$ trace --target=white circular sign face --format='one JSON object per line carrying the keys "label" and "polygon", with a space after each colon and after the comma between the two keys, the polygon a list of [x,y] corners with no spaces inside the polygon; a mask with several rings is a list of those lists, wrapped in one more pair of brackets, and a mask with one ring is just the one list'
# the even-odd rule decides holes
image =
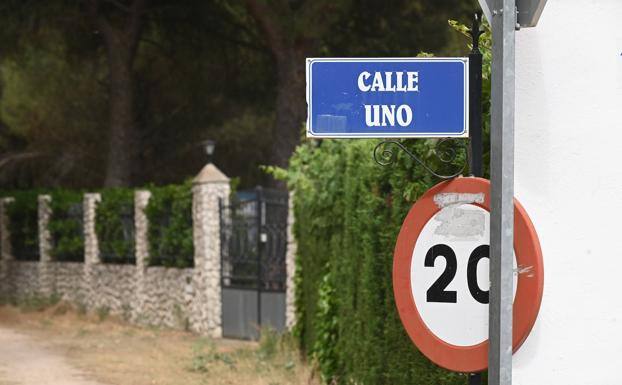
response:
{"label": "white circular sign face", "polygon": [[[439,211],[426,223],[417,240],[413,252],[410,269],[411,275],[411,289],[416,308],[426,327],[435,335],[446,343],[457,346],[473,346],[488,340],[489,243],[490,231],[489,211],[472,204],[458,204],[446,207]],[[517,275],[514,273],[514,295],[516,295]],[[514,266],[515,272],[517,265],[516,256],[514,253]]]}

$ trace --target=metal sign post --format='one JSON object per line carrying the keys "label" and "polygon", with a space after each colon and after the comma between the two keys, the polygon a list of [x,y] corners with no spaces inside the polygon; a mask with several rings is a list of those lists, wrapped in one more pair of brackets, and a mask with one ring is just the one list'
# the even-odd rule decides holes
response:
{"label": "metal sign post", "polygon": [[515,32],[517,24],[516,0],[492,0],[491,4],[493,45],[492,82],[491,169],[491,198],[490,239],[491,250],[490,269],[489,343],[489,385],[510,385],[512,381],[512,357],[513,271],[514,210],[513,202],[514,192],[514,133],[515,79]]}
{"label": "metal sign post", "polygon": [[478,0],[492,27],[493,41],[492,85],[491,164],[491,218],[490,245],[491,249],[490,272],[489,343],[489,385],[512,385],[513,324],[513,274],[514,210],[513,206],[514,186],[514,130],[515,108],[515,31],[523,27],[536,27],[547,0]]}

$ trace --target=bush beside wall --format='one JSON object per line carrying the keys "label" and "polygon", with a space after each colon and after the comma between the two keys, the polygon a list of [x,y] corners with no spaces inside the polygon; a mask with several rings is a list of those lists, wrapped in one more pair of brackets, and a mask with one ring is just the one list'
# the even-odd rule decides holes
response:
{"label": "bush beside wall", "polygon": [[61,190],[55,190],[50,194],[52,198],[50,204],[52,212],[49,224],[49,228],[52,238],[52,242],[53,246],[51,251],[52,259],[57,261],[78,262],[84,262],[84,242],[83,219],[83,195],[81,191]]}
{"label": "bush beside wall", "polygon": [[38,194],[42,192],[36,190],[29,190],[25,191],[16,191],[2,195],[14,198],[14,201],[5,206],[8,219],[8,228],[10,236],[13,257],[18,260],[29,260],[34,261],[39,260],[38,229]]}
{"label": "bush beside wall", "polygon": [[96,218],[95,225],[100,251],[100,256],[103,263],[121,263],[134,264],[136,260],[134,247],[135,243],[134,214],[134,190],[121,188],[101,190],[101,200],[96,207]]}
{"label": "bush beside wall", "polygon": [[[294,212],[295,218],[294,232],[297,241],[296,290],[297,323],[294,331],[306,355],[317,362],[325,383],[382,385],[440,384],[466,384],[467,376],[446,371],[434,365],[415,348],[403,328],[395,307],[392,288],[392,264],[394,244],[403,220],[415,200],[438,181],[403,153],[396,151],[395,163],[387,167],[378,166],[373,159],[373,151],[378,140],[324,140],[303,142],[292,157],[288,170],[269,168],[276,176],[287,180],[290,188],[295,190]],[[403,144],[412,152],[420,156],[424,163],[443,174],[451,174],[465,159],[465,153],[451,143],[445,143],[460,153],[453,165],[441,163],[434,153],[439,140],[403,140]],[[484,56],[484,121],[489,122],[489,51]],[[489,49],[490,36],[488,32],[481,43],[484,49]],[[487,125],[484,129],[484,148],[489,149]],[[465,27],[453,23],[453,28],[465,33]],[[488,163],[489,155],[485,149],[484,162]]]}
{"label": "bush beside wall", "polygon": [[149,265],[183,268],[194,267],[194,253],[192,219],[192,195],[191,182],[187,182],[182,185],[172,185],[160,187],[149,187],[152,194],[146,209],[146,213],[149,224],[148,232],[149,248]]}

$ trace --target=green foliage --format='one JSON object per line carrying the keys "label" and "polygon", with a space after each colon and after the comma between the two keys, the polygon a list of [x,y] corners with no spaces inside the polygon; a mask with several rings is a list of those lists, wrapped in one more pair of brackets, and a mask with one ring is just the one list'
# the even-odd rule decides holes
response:
{"label": "green foliage", "polygon": [[102,261],[106,263],[135,263],[134,246],[134,193],[132,189],[115,188],[101,191],[102,200],[97,204],[96,213],[96,222],[95,227],[98,239]]}
{"label": "green foliage", "polygon": [[189,181],[184,184],[150,188],[152,195],[146,209],[146,214],[149,222],[148,235],[149,241],[150,265],[161,265],[169,267],[185,268],[194,266],[194,255],[192,225],[192,199],[191,182]]}
{"label": "green foliage", "polygon": [[[483,70],[482,74],[483,82],[482,92],[483,134],[484,148],[490,148],[490,134],[491,112],[491,74],[492,52],[492,34],[490,25],[485,19],[482,24],[483,33],[480,37],[480,50],[483,56],[482,64]],[[468,27],[454,20],[449,20],[449,24],[451,28],[463,35],[470,38],[468,31]],[[490,153],[485,151],[483,157],[484,175],[488,177],[490,170]],[[468,47],[472,50],[472,42]]]}
{"label": "green foliage", "polygon": [[37,190],[28,190],[26,191],[15,191],[5,195],[14,198],[14,201],[5,206],[8,218],[8,227],[13,255],[16,260],[39,260],[38,223],[38,194],[41,192]]}
{"label": "green foliage", "polygon": [[[304,113],[304,57],[323,56],[343,57],[410,56],[421,50],[451,56],[463,49],[462,36],[448,33],[443,24],[448,17],[464,18],[478,6],[475,0],[401,0],[385,1],[369,0],[263,1],[263,8],[270,11],[265,26],[256,21],[244,1],[149,1],[132,71],[136,138],[131,139],[139,155],[135,159],[135,185],[147,183],[178,183],[198,170],[205,161],[204,154],[193,144],[210,137],[218,141],[214,162],[228,175],[241,176],[242,189],[269,181],[255,165],[268,163],[273,152],[276,105],[289,101]],[[36,185],[94,188],[103,184],[108,159],[110,110],[110,92],[109,64],[102,34],[93,25],[83,1],[34,1],[4,0],[0,3],[0,74],[3,94],[0,98],[0,151],[3,157],[19,151],[19,162],[10,162],[0,169],[0,180],[5,186],[28,187]],[[296,68],[277,65],[265,28],[280,35],[279,44],[302,52],[295,57],[288,48],[286,56]],[[119,1],[106,1],[102,10],[111,18],[114,29],[128,16],[117,8]],[[297,71],[297,81],[285,81],[283,75]],[[290,98],[292,87],[301,87],[296,100]],[[305,116],[298,116],[300,126]]]}
{"label": "green foliage", "polygon": [[[9,151],[21,150],[28,154],[24,161],[11,164],[1,170],[0,177],[10,177],[4,183],[12,183],[16,186],[47,185],[61,183],[66,186],[81,186],[92,184],[100,178],[105,164],[102,135],[106,136],[105,126],[107,109],[104,93],[99,92],[105,74],[98,58],[86,52],[76,60],[71,51],[70,42],[49,17],[30,21],[39,27],[20,33],[16,31],[16,43],[22,48],[0,59],[0,81],[2,85],[2,95],[0,99],[0,121],[6,125],[6,131],[20,140],[9,145]],[[30,9],[25,17],[35,19],[31,12],[36,10]],[[38,183],[33,181],[34,175],[39,176]],[[66,15],[71,11],[64,9]]]}
{"label": "green foliage", "polygon": [[[395,307],[392,286],[392,263],[394,243],[404,218],[414,201],[438,181],[414,161],[400,153],[394,153],[392,167],[382,167],[373,162],[373,152],[378,140],[324,140],[320,143],[306,140],[299,146],[291,159],[289,170],[269,169],[274,175],[285,177],[289,187],[295,191],[294,214],[296,219],[294,231],[298,244],[296,275],[296,299],[298,322],[294,331],[304,351],[317,361],[325,382],[398,385],[415,384],[445,385],[466,384],[466,376],[438,368],[418,352],[403,329]],[[452,174],[466,159],[458,141],[446,142],[439,148],[439,140],[403,140],[403,144],[433,169],[442,174]],[[437,155],[457,151],[458,157],[449,164],[442,162]],[[487,88],[483,98],[490,97]]]}
{"label": "green foliage", "polygon": [[259,345],[258,354],[259,358],[263,360],[271,359],[275,356],[278,351],[279,345],[279,335],[277,331],[269,327],[263,327],[260,331]]}
{"label": "green foliage", "polygon": [[56,190],[51,193],[51,201],[50,206],[52,213],[49,224],[49,230],[52,236],[53,246],[51,253],[54,260],[61,261],[67,261],[84,262],[84,243],[83,222],[82,193],[78,191],[64,190]]}
{"label": "green foliage", "polygon": [[213,341],[205,339],[199,339],[192,347],[193,352],[191,365],[189,369],[190,371],[195,372],[205,373],[209,371],[209,366],[216,363],[220,362],[226,365],[231,370],[236,370],[236,362],[231,354],[220,352],[218,352]]}
{"label": "green foliage", "polygon": [[315,318],[323,321],[317,324],[316,339],[313,346],[312,354],[318,362],[322,378],[326,383],[330,382],[333,378],[338,378],[338,357],[336,349],[336,343],[338,339],[338,325],[335,289],[336,283],[332,281],[334,276],[329,263],[325,268],[327,272],[323,278],[319,286],[317,309]]}

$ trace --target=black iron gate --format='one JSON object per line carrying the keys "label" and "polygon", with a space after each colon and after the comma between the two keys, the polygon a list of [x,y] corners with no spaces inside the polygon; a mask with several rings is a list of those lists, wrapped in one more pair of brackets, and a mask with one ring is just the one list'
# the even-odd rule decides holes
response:
{"label": "black iron gate", "polygon": [[222,291],[222,318],[223,336],[233,338],[258,339],[260,328],[268,327],[281,331],[285,326],[285,284],[286,274],[285,259],[287,240],[287,222],[288,196],[287,192],[258,187],[253,190],[239,192],[229,205],[220,204]]}

